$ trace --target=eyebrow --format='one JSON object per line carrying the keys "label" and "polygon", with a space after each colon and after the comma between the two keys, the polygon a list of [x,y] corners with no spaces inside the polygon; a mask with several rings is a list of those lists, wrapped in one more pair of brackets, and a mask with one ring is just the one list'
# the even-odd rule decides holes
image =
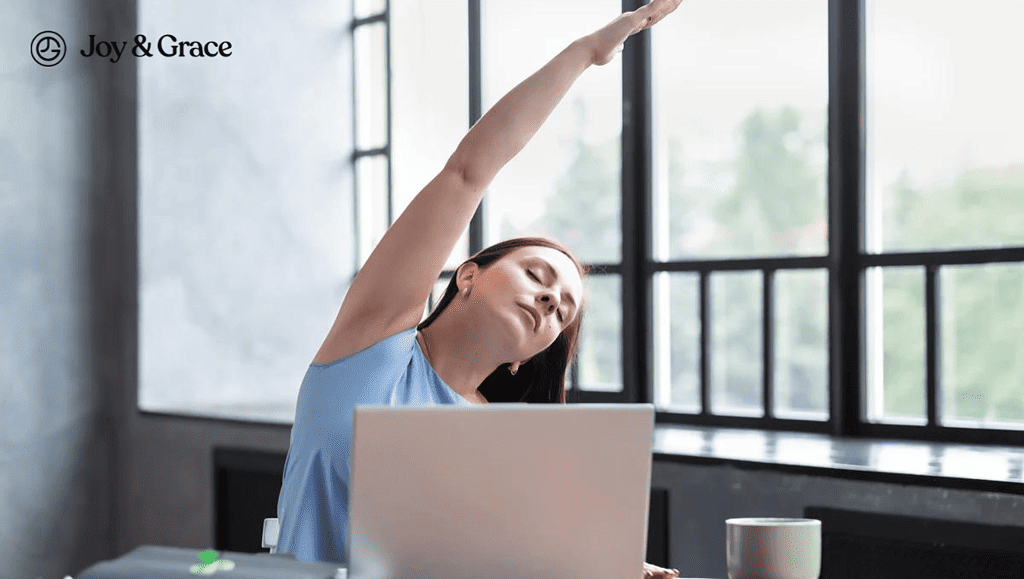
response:
{"label": "eyebrow", "polygon": [[[544,259],[537,257],[533,257],[528,259],[541,263],[552,277],[556,280],[559,280],[559,275],[552,265]],[[572,295],[566,292],[562,292],[563,297],[573,305],[574,309],[578,309],[578,305]]]}

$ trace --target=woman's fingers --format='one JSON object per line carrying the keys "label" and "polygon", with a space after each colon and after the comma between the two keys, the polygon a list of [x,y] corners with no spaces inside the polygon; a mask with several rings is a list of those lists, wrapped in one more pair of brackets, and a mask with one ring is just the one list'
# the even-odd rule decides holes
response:
{"label": "woman's fingers", "polygon": [[679,575],[678,570],[671,570],[659,567],[645,562],[643,565],[642,579],[676,579]]}
{"label": "woman's fingers", "polygon": [[674,11],[681,4],[682,0],[653,0],[653,1],[637,10],[638,15],[642,17],[640,30],[649,28],[657,23],[667,15]]}
{"label": "woman's fingers", "polygon": [[630,13],[623,14],[620,18],[631,16],[635,18],[632,28],[629,35],[631,35],[651,27],[676,9],[681,4],[682,0],[653,0],[652,2]]}
{"label": "woman's fingers", "polygon": [[630,36],[654,25],[677,8],[683,0],[653,0],[652,2],[632,12],[623,13],[609,24],[584,38],[587,46],[592,48],[594,54],[592,62],[598,65],[603,65],[610,61],[614,55],[621,50],[621,46]]}

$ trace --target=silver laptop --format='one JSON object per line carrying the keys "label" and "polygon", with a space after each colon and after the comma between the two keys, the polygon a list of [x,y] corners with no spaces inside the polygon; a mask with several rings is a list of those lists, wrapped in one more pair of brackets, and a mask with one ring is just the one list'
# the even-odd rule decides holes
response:
{"label": "silver laptop", "polygon": [[377,405],[357,405],[354,412],[349,510],[348,579],[535,579],[557,577],[585,577],[593,579],[619,579],[640,576],[645,555],[651,471],[654,410],[651,404],[583,404],[563,405],[493,404],[477,406],[396,407]]}

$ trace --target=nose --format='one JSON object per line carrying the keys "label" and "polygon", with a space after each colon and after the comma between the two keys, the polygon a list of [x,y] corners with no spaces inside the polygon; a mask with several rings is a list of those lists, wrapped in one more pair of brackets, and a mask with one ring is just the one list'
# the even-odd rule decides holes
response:
{"label": "nose", "polygon": [[546,313],[552,312],[556,310],[558,306],[557,297],[552,291],[546,290],[541,294],[542,307]]}

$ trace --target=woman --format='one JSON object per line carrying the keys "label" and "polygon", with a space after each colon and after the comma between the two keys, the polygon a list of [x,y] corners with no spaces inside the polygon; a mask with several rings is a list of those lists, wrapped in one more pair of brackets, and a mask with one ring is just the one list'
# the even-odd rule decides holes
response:
{"label": "woman", "polygon": [[[467,227],[486,189],[499,170],[524,147],[577,78],[588,66],[608,64],[630,35],[650,27],[676,8],[682,0],[656,0],[635,11],[626,13],[595,32],[577,40],[497,102],[469,131],[441,171],[413,200],[385,234],[354,279],[332,327],[311,364],[301,386],[278,509],[280,528],[278,549],[304,561],[346,561],[351,412],[354,404],[485,404],[489,401],[565,402],[564,374],[575,349],[584,306],[583,287],[584,268],[563,245],[541,238],[522,238],[505,241],[479,252],[458,267],[441,301],[427,319],[420,323],[425,302],[452,249]],[[643,578],[676,577],[678,573],[644,563]]]}

